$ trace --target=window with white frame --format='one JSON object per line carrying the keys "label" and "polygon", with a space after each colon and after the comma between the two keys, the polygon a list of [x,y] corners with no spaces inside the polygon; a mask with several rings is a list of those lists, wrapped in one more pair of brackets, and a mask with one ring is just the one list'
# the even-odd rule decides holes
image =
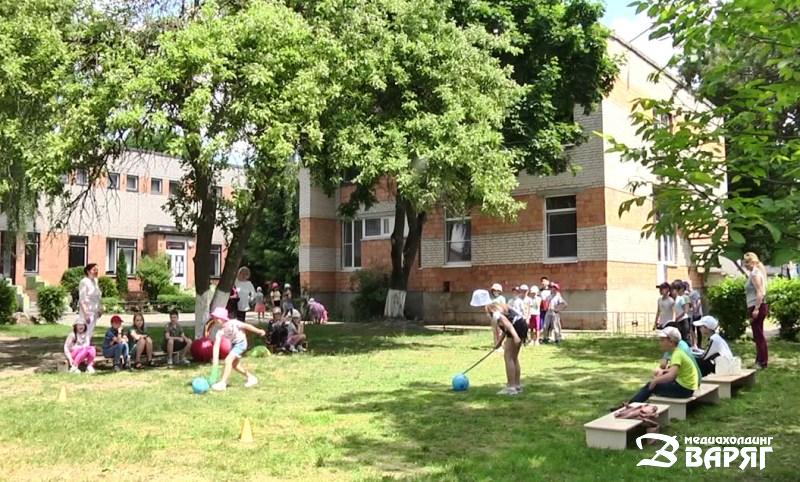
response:
{"label": "window with white frame", "polygon": [[120,183],[120,175],[117,173],[110,172],[109,174],[108,172],[108,189],[112,190],[116,190],[119,189]]}
{"label": "window with white frame", "polygon": [[106,273],[115,275],[118,258],[120,256],[125,256],[127,267],[127,275],[131,276],[136,272],[137,250],[137,240],[133,239],[121,239],[111,238],[107,240],[107,268]]}
{"label": "window with white frame", "polygon": [[376,238],[383,238],[388,237],[391,235],[394,228],[394,216],[386,217],[367,218],[363,219],[363,239]]}
{"label": "window with white frame", "polygon": [[72,267],[85,266],[88,262],[87,256],[88,252],[88,237],[84,236],[69,236],[68,245],[69,250],[68,257],[68,267]]}
{"label": "window with white frame", "polygon": [[38,273],[39,263],[39,259],[40,237],[39,233],[28,233],[26,238],[25,249],[25,254],[24,265],[25,273]]}
{"label": "window with white frame", "polygon": [[139,192],[139,176],[130,175],[126,175],[126,183],[127,191],[132,192]]}
{"label": "window with white frame", "polygon": [[546,250],[547,258],[554,259],[577,259],[577,219],[576,196],[567,196],[551,197],[546,199]]}
{"label": "window with white frame", "polygon": [[361,268],[361,246],[363,222],[357,219],[357,220],[342,221],[342,268]]}
{"label": "window with white frame", "polygon": [[163,185],[161,179],[153,178],[152,177],[150,184],[150,190],[151,194],[162,194]]}
{"label": "window with white frame", "polygon": [[665,129],[671,130],[673,123],[673,118],[672,114],[664,112],[659,113],[654,111],[655,125],[660,128]]}
{"label": "window with white frame", "polygon": [[471,219],[468,217],[450,217],[445,220],[446,247],[445,260],[448,264],[471,263]]}
{"label": "window with white frame", "polygon": [[86,186],[88,183],[88,174],[86,170],[84,169],[79,169],[75,171],[75,184],[81,186]]}
{"label": "window with white frame", "polygon": [[662,235],[657,238],[658,242],[658,261],[667,264],[676,264],[676,237],[674,233],[672,234],[668,234]]}
{"label": "window with white frame", "polygon": [[210,276],[214,278],[220,277],[221,273],[221,245],[213,245],[212,243],[210,250],[210,259],[211,263],[210,272]]}

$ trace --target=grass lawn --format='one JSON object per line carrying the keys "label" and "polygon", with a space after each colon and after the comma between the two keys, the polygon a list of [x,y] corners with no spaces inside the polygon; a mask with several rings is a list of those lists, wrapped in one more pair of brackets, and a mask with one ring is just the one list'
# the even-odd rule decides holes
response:
{"label": "grass lawn", "polygon": [[[522,354],[524,394],[515,398],[494,395],[504,381],[502,355],[493,356],[469,374],[472,388],[459,394],[449,390],[450,378],[482,356],[490,341],[488,332],[442,333],[414,329],[396,331],[376,325],[309,326],[312,353],[245,360],[262,381],[256,389],[244,389],[239,376],[225,394],[192,395],[188,384],[193,377],[209,373],[209,366],[97,375],[25,374],[7,369],[0,371],[0,480],[302,480],[309,481],[386,479],[476,481],[758,480],[797,481],[800,443],[800,386],[796,375],[800,362],[800,345],[772,341],[770,369],[759,374],[756,387],[716,406],[701,407],[686,420],[673,422],[666,433],[682,436],[773,436],[773,453],[768,455],[766,469],[686,469],[681,448],[677,465],[669,469],[635,466],[655,449],[618,451],[587,449],[582,424],[606,412],[608,408],[631,395],[645,381],[659,354],[654,339],[597,339],[577,336],[562,346],[527,347]],[[36,336],[61,342],[67,327],[2,327],[0,336]],[[237,442],[241,421],[247,417],[252,423],[256,443],[248,445]],[[753,360],[752,343],[740,342],[732,348],[748,362]],[[61,385],[68,388],[68,403],[55,402]]]}

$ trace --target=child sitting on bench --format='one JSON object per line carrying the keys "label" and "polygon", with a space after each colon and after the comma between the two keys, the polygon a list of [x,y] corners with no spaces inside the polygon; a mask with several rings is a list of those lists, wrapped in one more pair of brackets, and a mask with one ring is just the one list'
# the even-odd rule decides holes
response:
{"label": "child sitting on bench", "polygon": [[644,402],[653,394],[666,397],[677,398],[690,398],[699,385],[700,377],[694,361],[685,351],[677,346],[682,337],[680,331],[674,327],[667,327],[659,332],[658,336],[661,350],[672,352],[667,368],[656,370],[653,379],[643,386],[635,396],[631,398],[630,402]]}
{"label": "child sitting on bench", "polygon": [[703,354],[696,357],[702,377],[715,372],[715,360],[720,357],[724,358],[733,359],[733,355],[728,344],[721,335],[717,333],[718,326],[718,322],[713,316],[703,316],[700,320],[693,322],[693,325],[700,328],[703,335],[708,341],[708,345]]}

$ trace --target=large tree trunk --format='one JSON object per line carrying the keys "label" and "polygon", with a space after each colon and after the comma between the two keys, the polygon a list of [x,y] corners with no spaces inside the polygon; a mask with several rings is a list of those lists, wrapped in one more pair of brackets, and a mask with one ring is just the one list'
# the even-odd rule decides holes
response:
{"label": "large tree trunk", "polygon": [[195,184],[196,195],[202,200],[200,204],[200,211],[196,227],[196,247],[194,259],[195,288],[197,293],[195,309],[195,338],[203,337],[203,328],[208,318],[210,295],[210,272],[211,256],[210,252],[213,238],[213,233],[216,223],[216,198],[211,195],[211,178],[200,168],[195,168],[196,175]]}
{"label": "large tree trunk", "polygon": [[[405,303],[407,291],[408,281],[419,251],[422,231],[426,218],[426,212],[418,213],[407,200],[398,194],[396,201],[395,224],[391,239],[391,251],[392,269],[385,307],[384,316],[391,318],[405,318]],[[409,228],[408,236],[404,236],[406,221]]]}

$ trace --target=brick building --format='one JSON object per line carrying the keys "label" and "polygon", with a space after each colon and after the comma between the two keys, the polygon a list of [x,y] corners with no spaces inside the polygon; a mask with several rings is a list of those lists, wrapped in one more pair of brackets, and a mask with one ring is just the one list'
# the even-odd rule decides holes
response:
{"label": "brick building", "polygon": [[[180,188],[179,181],[184,174],[178,159],[155,153],[139,151],[129,151],[113,162],[108,177],[99,180],[92,188],[92,198],[71,216],[66,230],[53,230],[52,216],[57,215],[42,207],[29,225],[27,234],[14,239],[6,230],[6,220],[0,216],[1,244],[0,273],[15,284],[30,289],[38,282],[57,284],[66,268],[83,265],[91,262],[99,264],[101,274],[112,276],[116,273],[117,256],[122,255],[126,258],[130,291],[139,291],[139,283],[134,274],[141,256],[163,253],[169,257],[173,273],[172,281],[185,289],[194,287],[194,269],[195,239],[193,233],[180,232],[175,228],[172,216],[163,209],[171,193]],[[225,250],[224,237],[218,228],[213,234],[212,275],[217,277],[221,273]],[[86,189],[88,181],[86,172],[78,170],[65,180],[74,194]],[[235,168],[224,171],[218,188],[225,195],[230,195],[239,173]]]}
{"label": "brick building", "polygon": [[[588,134],[588,141],[569,150],[573,163],[581,169],[575,175],[568,173],[550,177],[519,176],[514,198],[527,203],[515,222],[509,223],[473,212],[469,217],[450,217],[440,209],[430,213],[424,227],[418,266],[411,274],[406,312],[429,321],[467,322],[486,319],[467,305],[471,291],[500,281],[508,294],[513,284],[538,284],[541,275],[560,282],[570,306],[564,322],[567,327],[606,328],[616,313],[653,312],[657,295],[655,285],[663,280],[692,279],[696,287],[702,285],[702,279],[691,265],[690,252],[699,247],[678,236],[644,239],[639,236],[651,206],[643,205],[620,217],[619,205],[630,197],[629,180],[653,176],[640,165],[621,161],[618,154],[607,153],[608,143],[593,132],[609,134],[631,146],[641,143],[629,118],[634,99],[644,97],[666,98],[677,90],[683,103],[697,107],[696,101],[670,75],[662,75],[656,84],[647,78],[659,68],[653,61],[617,38],[609,40],[609,53],[626,58],[614,88],[593,113],[586,115],[578,108],[574,116]],[[385,186],[377,186],[379,203],[367,211],[362,210],[354,221],[338,220],[336,206],[348,198],[353,188],[342,186],[332,199],[310,183],[308,172],[301,173],[300,209],[301,225],[300,267],[301,286],[311,294],[326,301],[336,313],[347,313],[354,291],[352,271],[365,268],[390,269],[390,236],[394,221],[393,193]],[[669,128],[671,119],[664,119],[664,128]]]}

